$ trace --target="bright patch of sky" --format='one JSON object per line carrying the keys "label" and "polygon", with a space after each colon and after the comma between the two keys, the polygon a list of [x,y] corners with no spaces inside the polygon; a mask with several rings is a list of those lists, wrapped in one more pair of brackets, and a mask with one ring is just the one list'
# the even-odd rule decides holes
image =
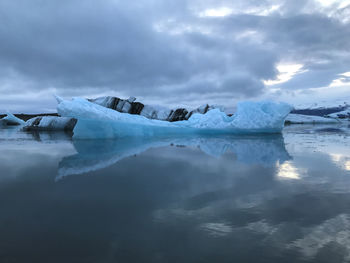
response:
{"label": "bright patch of sky", "polygon": [[276,11],[280,8],[280,5],[271,5],[273,6],[269,6],[241,9],[243,8],[231,8],[227,7],[211,8],[200,11],[198,14],[199,17],[223,17],[235,14],[252,14],[256,15],[267,16]]}
{"label": "bright patch of sky", "polygon": [[350,77],[350,70],[349,72],[345,72],[339,75],[346,77]]}
{"label": "bright patch of sky", "polygon": [[350,0],[316,0],[322,7],[322,12],[326,14],[328,16],[338,20],[344,23],[346,23],[350,21]]}
{"label": "bright patch of sky", "polygon": [[265,85],[270,86],[283,83],[288,81],[291,79],[297,74],[303,73],[307,71],[308,70],[303,70],[303,64],[278,64],[276,67],[278,71],[278,74],[276,79],[274,80],[265,80],[264,83]]}
{"label": "bright patch of sky", "polygon": [[329,7],[334,6],[339,9],[343,8],[350,4],[350,0],[317,0],[321,5],[325,7]]}
{"label": "bright patch of sky", "polygon": [[350,72],[344,72],[346,73],[339,74],[339,78],[333,80],[331,84],[330,83],[329,87],[333,87],[348,86],[350,89]]}
{"label": "bright patch of sky", "polygon": [[158,21],[152,25],[154,30],[155,31],[159,33],[163,33],[175,36],[178,35],[189,33],[199,33],[205,35],[211,34],[210,29],[210,28],[203,26],[197,25],[193,25],[185,23],[180,22],[174,19],[167,19],[162,21]]}
{"label": "bright patch of sky", "polygon": [[219,8],[215,8],[207,9],[199,13],[199,16],[202,17],[222,17],[230,15],[234,12],[233,11],[231,8],[226,7],[223,7]]}

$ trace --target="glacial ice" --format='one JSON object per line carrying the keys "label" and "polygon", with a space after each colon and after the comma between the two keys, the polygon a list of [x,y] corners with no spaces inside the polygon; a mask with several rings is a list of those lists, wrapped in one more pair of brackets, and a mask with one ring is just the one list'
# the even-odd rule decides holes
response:
{"label": "glacial ice", "polygon": [[6,125],[21,125],[25,123],[24,121],[16,117],[11,113],[8,112],[7,114],[8,115],[1,119],[0,118],[1,123],[5,124]]}
{"label": "glacial ice", "polygon": [[74,129],[74,138],[85,139],[101,139],[134,136],[158,136],[196,134],[234,134],[257,133],[279,133],[283,128],[285,119],[291,110],[291,106],[285,103],[263,102],[242,102],[238,104],[236,113],[230,117],[218,109],[209,110],[206,114],[193,114],[188,120],[173,122],[150,119],[143,116],[123,113],[92,103],[85,99],[79,98],[74,98],[68,101],[57,97],[58,103],[57,111],[60,115],[64,117],[76,118],[78,121]]}

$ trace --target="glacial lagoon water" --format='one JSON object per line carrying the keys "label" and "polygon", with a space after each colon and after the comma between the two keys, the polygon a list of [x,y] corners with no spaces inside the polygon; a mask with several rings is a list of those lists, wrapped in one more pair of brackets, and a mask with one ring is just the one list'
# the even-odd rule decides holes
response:
{"label": "glacial lagoon water", "polygon": [[73,140],[66,133],[23,133],[14,128],[0,128],[0,262],[223,262],[350,262],[350,128],[345,124],[337,127],[296,125],[286,127],[281,135],[257,135],[243,136],[143,138],[115,140]]}

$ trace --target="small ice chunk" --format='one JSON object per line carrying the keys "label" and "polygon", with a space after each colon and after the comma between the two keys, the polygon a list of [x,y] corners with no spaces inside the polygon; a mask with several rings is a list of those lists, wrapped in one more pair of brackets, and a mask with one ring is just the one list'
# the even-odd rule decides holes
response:
{"label": "small ice chunk", "polygon": [[343,119],[350,118],[350,110],[348,107],[348,109],[341,111],[330,114],[329,113],[326,117],[336,118]]}
{"label": "small ice chunk", "polygon": [[8,112],[6,117],[5,115],[5,117],[1,119],[1,123],[2,123],[6,125],[21,125],[25,123],[24,121],[14,116],[13,114]]}
{"label": "small ice chunk", "polygon": [[130,96],[127,100],[128,102],[132,103],[137,99],[134,97]]}
{"label": "small ice chunk", "polygon": [[122,112],[122,109],[125,103],[125,100],[119,100],[117,106],[116,104],[116,109],[117,111]]}
{"label": "small ice chunk", "polygon": [[207,104],[203,104],[205,105],[202,105],[197,109],[198,113],[204,114],[208,111],[209,107],[209,105]]}
{"label": "small ice chunk", "polygon": [[60,103],[64,101],[64,99],[57,95],[54,95],[54,96],[58,103]]}
{"label": "small ice chunk", "polygon": [[101,97],[91,100],[91,102],[95,103],[108,108],[112,108],[114,105],[113,106],[115,99],[116,98],[109,96],[105,96],[107,97]]}
{"label": "small ice chunk", "polygon": [[167,120],[168,116],[169,117],[171,110],[167,109],[160,109],[162,110],[158,110],[157,115],[157,119],[162,120]]}
{"label": "small ice chunk", "polygon": [[124,103],[121,111],[124,113],[129,113],[129,112],[131,108],[131,103],[129,101],[125,101]]}
{"label": "small ice chunk", "polygon": [[144,106],[142,110],[140,115],[141,115],[147,118],[151,119],[155,119],[157,116],[156,111],[153,107],[148,105],[144,105]]}
{"label": "small ice chunk", "polygon": [[74,128],[77,122],[77,120],[73,118],[66,117],[46,116],[38,116],[40,117],[35,117],[28,120],[23,127],[23,130],[27,130],[27,131],[31,130],[46,131],[58,131],[60,130],[73,131]]}

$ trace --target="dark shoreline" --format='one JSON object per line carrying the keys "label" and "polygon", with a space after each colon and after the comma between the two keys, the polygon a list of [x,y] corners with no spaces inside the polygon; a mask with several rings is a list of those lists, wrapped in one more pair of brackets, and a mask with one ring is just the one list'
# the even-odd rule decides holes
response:
{"label": "dark shoreline", "polygon": [[[56,113],[43,113],[41,114],[14,114],[14,116],[18,117],[16,118],[23,119],[21,120],[26,121],[32,118],[40,116],[60,116]],[[0,119],[8,115],[6,114],[0,114]]]}

